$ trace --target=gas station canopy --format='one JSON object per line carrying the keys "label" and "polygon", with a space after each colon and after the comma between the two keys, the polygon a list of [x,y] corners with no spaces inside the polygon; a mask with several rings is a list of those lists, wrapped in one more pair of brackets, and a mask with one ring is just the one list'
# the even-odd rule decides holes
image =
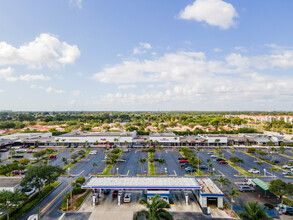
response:
{"label": "gas station canopy", "polygon": [[154,177],[145,176],[137,177],[125,177],[117,176],[119,177],[112,176],[114,177],[91,177],[83,184],[82,188],[85,189],[201,189],[201,185],[198,182],[195,177],[167,177],[169,176],[163,177],[164,176]]}

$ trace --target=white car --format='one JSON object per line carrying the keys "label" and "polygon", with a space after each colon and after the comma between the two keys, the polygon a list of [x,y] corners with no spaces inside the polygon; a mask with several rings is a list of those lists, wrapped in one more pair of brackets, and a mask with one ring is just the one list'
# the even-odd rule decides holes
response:
{"label": "white car", "polygon": [[293,172],[293,168],[291,168],[290,171]]}
{"label": "white car", "polygon": [[217,158],[219,156],[214,155],[211,155],[211,158]]}
{"label": "white car", "polygon": [[259,170],[251,169],[247,171],[250,173],[255,174],[260,174],[260,171]]}
{"label": "white car", "polygon": [[34,215],[29,216],[27,220],[38,220],[39,218],[38,219],[38,214],[34,214]]}
{"label": "white car", "polygon": [[123,199],[124,203],[130,203],[131,201],[131,194],[130,193],[126,193],[124,197],[124,201]]}
{"label": "white car", "polygon": [[90,151],[90,153],[88,154],[92,155],[96,155],[97,153],[97,151]]}
{"label": "white car", "polygon": [[292,167],[292,166],[285,164],[287,165],[283,165],[282,168],[287,169],[291,169]]}
{"label": "white car", "polygon": [[213,153],[211,152],[206,153],[209,155],[213,155]]}
{"label": "white car", "polygon": [[35,188],[23,188],[22,191],[23,192],[27,195],[29,196],[33,194],[35,192]]}

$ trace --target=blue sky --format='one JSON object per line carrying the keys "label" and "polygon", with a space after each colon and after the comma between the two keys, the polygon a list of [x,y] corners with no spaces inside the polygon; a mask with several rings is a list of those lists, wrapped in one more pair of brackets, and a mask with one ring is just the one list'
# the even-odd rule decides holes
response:
{"label": "blue sky", "polygon": [[293,63],[292,12],[293,4],[292,0],[245,0],[241,1],[223,0],[126,0],[122,1],[112,0],[11,0],[1,1],[0,14],[0,109],[44,111],[51,110],[133,111],[166,110],[292,110],[292,101],[293,92],[291,88]]}

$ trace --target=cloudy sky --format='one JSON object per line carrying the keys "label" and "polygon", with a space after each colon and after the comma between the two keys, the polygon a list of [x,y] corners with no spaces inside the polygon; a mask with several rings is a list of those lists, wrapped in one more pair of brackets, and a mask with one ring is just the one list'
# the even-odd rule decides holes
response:
{"label": "cloudy sky", "polygon": [[293,110],[293,85],[293,34],[292,20],[293,0],[171,0],[55,0],[2,0],[0,10],[0,109],[45,111],[50,110],[87,110],[91,111],[179,110]]}

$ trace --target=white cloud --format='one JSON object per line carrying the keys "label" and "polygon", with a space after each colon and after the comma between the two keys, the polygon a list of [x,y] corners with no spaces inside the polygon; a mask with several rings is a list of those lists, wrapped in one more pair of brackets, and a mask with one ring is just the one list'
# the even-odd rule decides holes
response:
{"label": "white cloud", "polygon": [[81,94],[81,91],[79,90],[74,90],[73,92],[72,90],[72,95],[77,97],[78,96],[82,95]]}
{"label": "white cloud", "polygon": [[122,85],[118,86],[118,89],[123,89],[136,88],[137,86],[133,84],[130,84],[126,85]]}
{"label": "white cloud", "polygon": [[37,85],[33,84],[29,86],[31,87],[29,88],[36,89],[44,89],[44,87]]}
{"label": "white cloud", "polygon": [[244,47],[240,46],[236,46],[235,48],[234,46],[234,50],[236,50],[242,52],[247,52],[247,49]]}
{"label": "white cloud", "polygon": [[54,93],[61,94],[65,92],[63,90],[59,90],[51,87],[48,87],[46,90],[47,93]]}
{"label": "white cloud", "polygon": [[217,53],[220,52],[222,52],[222,49],[218,48],[214,48],[213,51]]}
{"label": "white cloud", "polygon": [[82,9],[82,1],[84,0],[69,0],[70,5],[71,5],[80,9]]}
{"label": "white cloud", "polygon": [[14,69],[10,67],[9,67],[5,69],[0,69],[0,79],[3,79],[10,82],[21,81],[35,81],[39,80],[41,81],[50,80],[50,77],[46,76],[43,74],[34,75],[28,74],[21,75],[17,76],[13,75],[14,71]]}
{"label": "white cloud", "polygon": [[71,106],[76,104],[76,100],[71,100],[67,103],[70,105],[71,105]]}
{"label": "white cloud", "polygon": [[80,56],[80,51],[76,45],[69,45],[68,43],[59,41],[59,39],[52,35],[43,33],[34,40],[17,48],[14,47],[5,42],[0,42],[0,65],[26,65],[30,68],[41,68],[45,65],[51,68],[56,68],[62,65],[70,64],[74,63],[76,59]]}
{"label": "white cloud", "polygon": [[[293,49],[287,48],[278,48],[278,50],[274,50],[264,54],[256,56],[245,56],[240,53],[232,53],[222,57],[221,59],[209,59],[203,52],[186,52],[168,53],[160,57],[149,59],[135,59],[124,61],[115,65],[105,67],[101,72],[94,74],[93,78],[103,83],[116,84],[136,85],[139,90],[134,93],[124,92],[112,92],[105,95],[100,101],[112,107],[117,106],[137,106],[141,105],[141,109],[151,108],[161,105],[165,108],[166,106],[174,104],[172,109],[178,109],[178,106],[182,106],[186,109],[196,109],[197,105],[201,109],[227,109],[226,106],[235,106],[234,110],[241,108],[247,110],[247,106],[255,106],[259,105],[266,106],[268,102],[277,103],[282,103],[282,100],[286,103],[293,98],[293,92],[291,84],[293,76],[282,71],[293,68]],[[271,74],[272,70],[277,70],[281,74],[275,75]],[[143,87],[138,86],[136,83],[146,83]]]}
{"label": "white cloud", "polygon": [[234,19],[238,17],[238,15],[233,5],[222,0],[195,0],[193,4],[191,5],[186,6],[186,8],[179,13],[179,18],[189,20],[195,20],[199,22],[205,22],[210,25],[219,27],[222,29],[227,29],[235,25],[235,21]]}
{"label": "white cloud", "polygon": [[0,88],[0,93],[3,93],[5,91],[1,89]]}
{"label": "white cloud", "polygon": [[139,42],[139,46],[134,48],[133,50],[133,54],[143,54],[147,52],[147,50],[153,49],[152,48],[152,46],[148,43],[141,42],[140,44]]}

